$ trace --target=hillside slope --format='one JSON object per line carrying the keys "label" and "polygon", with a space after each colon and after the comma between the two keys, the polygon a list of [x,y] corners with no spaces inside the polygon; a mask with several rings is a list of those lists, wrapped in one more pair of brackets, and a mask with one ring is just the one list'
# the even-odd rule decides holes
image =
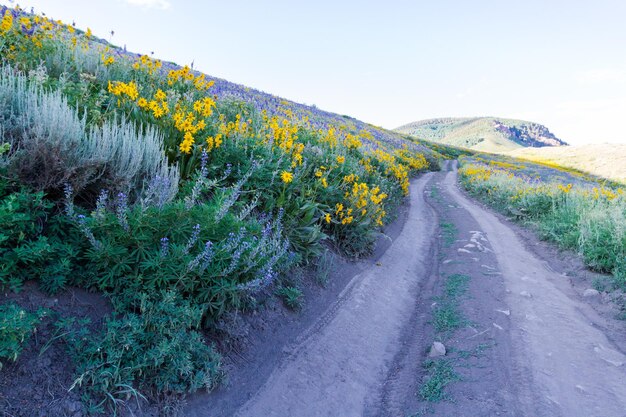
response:
{"label": "hillside slope", "polygon": [[441,118],[418,121],[396,128],[395,131],[419,138],[450,145],[491,152],[503,152],[525,147],[561,146],[567,144],[555,136],[544,126],[537,123],[519,120],[490,117],[478,117],[476,118]]}
{"label": "hillside slope", "polygon": [[559,147],[525,148],[515,150],[508,153],[511,156],[549,164],[554,164],[565,167],[577,169],[602,177],[616,181],[626,183],[626,144],[591,144],[587,145]]}

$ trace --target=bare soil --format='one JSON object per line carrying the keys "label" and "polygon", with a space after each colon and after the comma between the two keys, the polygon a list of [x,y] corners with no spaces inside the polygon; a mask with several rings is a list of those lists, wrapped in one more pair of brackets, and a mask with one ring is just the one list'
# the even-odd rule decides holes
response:
{"label": "bare soil", "polygon": [[57,333],[54,322],[60,318],[75,317],[87,317],[91,319],[91,325],[98,328],[102,323],[102,319],[111,313],[111,308],[106,299],[100,295],[74,288],[56,296],[51,297],[41,292],[35,282],[27,282],[20,293],[9,293],[0,295],[0,303],[13,302],[30,311],[36,311],[41,308],[47,309],[53,313],[41,322],[32,338],[27,344],[16,362],[6,362],[0,373],[0,416],[13,417],[53,417],[62,416],[75,417],[84,415],[84,410],[79,393],[75,390],[69,391],[74,381],[74,367],[62,343],[50,343]]}

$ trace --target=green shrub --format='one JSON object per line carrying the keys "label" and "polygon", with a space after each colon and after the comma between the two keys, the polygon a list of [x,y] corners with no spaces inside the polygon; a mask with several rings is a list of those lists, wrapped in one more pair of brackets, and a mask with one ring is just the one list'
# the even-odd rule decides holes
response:
{"label": "green shrub", "polygon": [[66,232],[68,226],[61,217],[52,215],[54,204],[45,199],[42,192],[33,193],[24,189],[8,193],[6,189],[0,189],[0,223],[3,227],[0,231],[0,287],[16,291],[20,289],[24,281],[37,278],[42,289],[48,293],[57,292],[65,286],[69,277],[74,275],[79,248],[74,245],[75,241]]}
{"label": "green shrub", "polygon": [[172,290],[151,296],[143,293],[137,295],[138,312],[108,319],[102,332],[93,333],[85,328],[86,321],[67,320],[60,322],[59,326],[70,352],[77,364],[77,378],[72,387],[82,386],[96,411],[115,410],[127,399],[145,395],[186,394],[201,389],[212,390],[221,378],[220,357],[213,348],[207,345],[198,331],[203,313],[203,307],[184,300]]}
{"label": "green shrub", "polygon": [[303,295],[302,291],[297,288],[289,286],[279,288],[276,294],[281,297],[285,305],[289,308],[293,310],[299,310],[302,308],[303,300]]}
{"label": "green shrub", "polygon": [[41,310],[36,313],[31,313],[25,310],[13,303],[0,305],[0,371],[3,366],[2,362],[7,360],[16,361],[25,344],[36,329],[37,322],[47,314],[45,310]]}
{"label": "green shrub", "polygon": [[4,66],[0,71],[0,125],[2,125],[0,141],[10,143],[11,149],[8,154],[9,174],[38,191],[59,192],[66,183],[70,183],[78,193],[90,188],[92,194],[102,188],[129,193],[132,199],[139,198],[146,185],[158,177],[169,184],[168,199],[173,198],[177,191],[179,176],[177,167],[170,167],[163,152],[161,135],[152,127],[138,128],[123,119],[108,121],[101,126],[87,127],[85,119],[78,116],[76,111],[69,106],[65,97],[58,91],[46,92],[34,84],[29,86],[27,78]]}
{"label": "green shrub", "polygon": [[289,251],[289,241],[283,238],[282,212],[277,215],[258,219],[251,217],[241,221],[225,208],[239,191],[235,189],[216,189],[213,198],[197,205],[190,199],[155,205],[129,205],[124,193],[110,199],[106,192],[101,193],[95,211],[89,216],[78,214],[70,202],[66,210],[90,246],[85,253],[85,280],[81,285],[122,295],[135,292],[157,292],[162,290],[175,289],[205,308],[207,323],[211,323],[226,311],[240,308],[242,299],[250,292],[269,285],[279,273],[286,270],[295,260]]}

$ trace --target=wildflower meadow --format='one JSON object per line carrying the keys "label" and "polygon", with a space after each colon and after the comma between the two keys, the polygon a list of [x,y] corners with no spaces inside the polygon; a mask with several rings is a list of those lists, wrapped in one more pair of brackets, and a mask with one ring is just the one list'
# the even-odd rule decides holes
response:
{"label": "wildflower meadow", "polygon": [[[79,390],[93,414],[115,410],[128,399],[177,395],[214,388],[221,380],[220,356],[208,335],[225,313],[253,308],[256,295],[280,285],[282,275],[313,263],[329,249],[351,258],[367,255],[382,227],[390,221],[409,192],[409,178],[423,171],[437,169],[440,154],[424,145],[358,121],[285,100],[144,55],[133,54],[96,38],[92,32],[16,8],[0,7],[0,215],[3,227],[0,236],[0,286],[7,291],[21,291],[27,281],[36,280],[42,291],[54,295],[70,287],[81,287],[106,295],[115,311],[100,328],[80,318],[65,317],[57,319],[58,341],[65,344],[77,367],[73,389]],[[0,311],[0,322],[20,322],[17,333],[0,337],[0,361],[14,360],[44,313],[10,307]],[[289,287],[278,290],[298,301],[299,290]]]}

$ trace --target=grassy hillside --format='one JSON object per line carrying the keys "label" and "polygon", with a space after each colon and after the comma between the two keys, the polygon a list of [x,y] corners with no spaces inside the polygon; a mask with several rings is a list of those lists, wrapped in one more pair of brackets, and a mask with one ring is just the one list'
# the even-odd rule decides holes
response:
{"label": "grassy hillside", "polygon": [[[91,413],[110,414],[130,399],[174,397],[201,389],[211,390],[221,381],[220,356],[213,345],[220,342],[217,324],[226,314],[255,308],[258,294],[282,294],[287,304],[296,307],[302,293],[293,280],[294,269],[316,264],[329,248],[351,257],[367,254],[384,225],[390,221],[408,193],[410,177],[437,166],[438,153],[428,147],[351,118],[308,107],[144,55],[128,53],[58,20],[0,7],[0,221],[0,289],[6,294],[28,288],[27,281],[35,280],[42,292],[53,295],[77,286],[106,296],[115,312],[91,325],[84,318],[43,314],[56,330],[51,344],[63,343],[75,366],[76,388],[72,393],[85,401]],[[19,323],[0,327],[0,364],[18,359],[21,348],[41,323],[38,314],[20,306],[0,309],[0,323]]]}
{"label": "grassy hillside", "polygon": [[590,268],[613,275],[612,286],[626,289],[626,190],[623,186],[583,175],[576,171],[554,165],[550,166],[498,155],[477,154],[461,158],[460,180],[462,184],[469,192],[503,212],[507,215],[529,224],[544,238],[581,254]]}
{"label": "grassy hillside", "polygon": [[590,144],[590,145],[555,147],[533,148],[525,148],[516,150],[508,153],[508,155],[519,158],[576,169],[615,181],[626,183],[626,144]]}
{"label": "grassy hillside", "polygon": [[449,145],[490,152],[505,152],[524,147],[558,146],[566,144],[557,138],[545,127],[536,123],[518,120],[487,117],[477,118],[446,118],[432,119],[415,122],[399,127],[395,131],[419,138]]}

